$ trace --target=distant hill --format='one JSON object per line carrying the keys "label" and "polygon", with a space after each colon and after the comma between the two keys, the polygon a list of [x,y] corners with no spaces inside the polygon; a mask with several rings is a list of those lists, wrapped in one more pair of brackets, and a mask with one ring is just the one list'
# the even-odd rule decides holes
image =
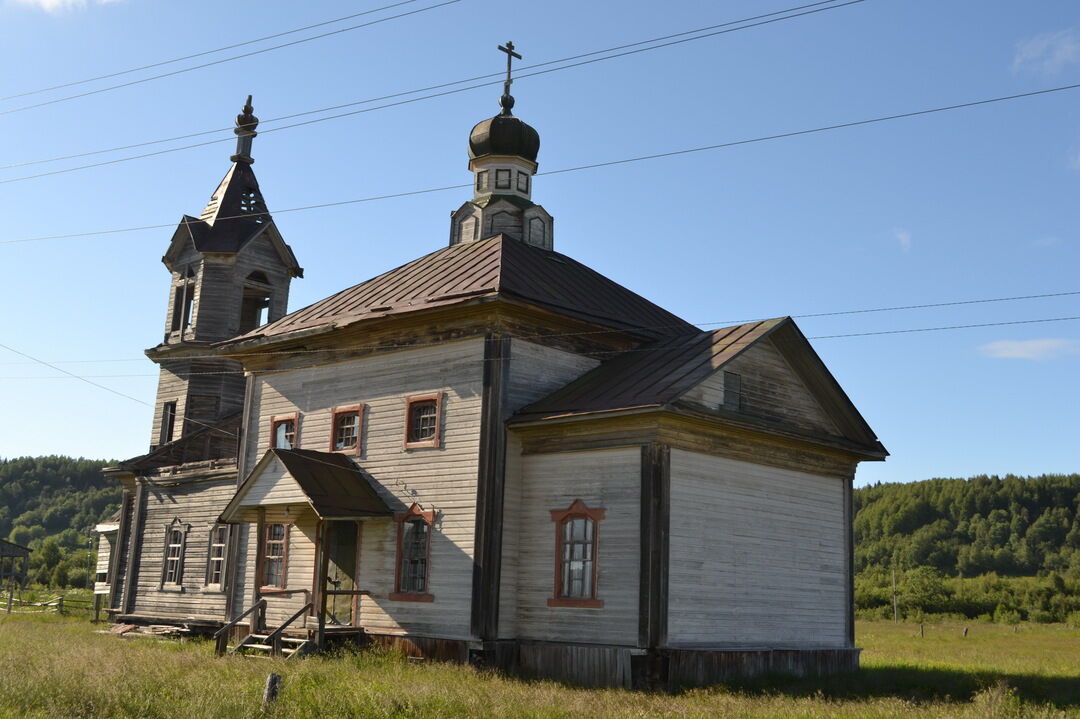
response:
{"label": "distant hill", "polygon": [[31,580],[44,584],[82,586],[85,580],[89,533],[94,525],[117,510],[120,499],[120,487],[102,477],[101,468],[116,462],[57,456],[0,459],[0,536],[32,549]]}
{"label": "distant hill", "polygon": [[983,616],[1001,621],[1066,621],[1080,623],[1080,474],[1031,476],[979,476],[968,479],[935,479],[899,484],[879,484],[854,490],[855,521],[856,604],[863,616],[892,617],[893,608],[892,572],[898,573],[897,608],[901,615],[950,614],[973,618]]}

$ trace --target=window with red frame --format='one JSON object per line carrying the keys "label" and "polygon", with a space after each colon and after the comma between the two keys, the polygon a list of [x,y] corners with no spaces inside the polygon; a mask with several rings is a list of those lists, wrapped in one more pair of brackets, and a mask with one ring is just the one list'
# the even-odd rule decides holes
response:
{"label": "window with red frame", "polygon": [[272,422],[271,433],[271,447],[279,449],[294,449],[296,442],[296,437],[297,421],[296,417],[287,417],[289,418],[274,419]]}
{"label": "window with red frame", "polygon": [[330,450],[337,452],[358,453],[361,433],[362,406],[338,408],[333,413],[331,444]]}
{"label": "window with red frame", "polygon": [[603,607],[603,602],[597,596],[597,558],[599,522],[604,518],[605,509],[590,508],[580,500],[576,500],[567,509],[550,511],[556,530],[556,551],[554,597],[548,600],[548,606]]}
{"label": "window with red frame", "polygon": [[398,559],[396,571],[395,592],[390,595],[391,600],[406,601],[433,601],[429,583],[431,539],[434,520],[434,511],[422,511],[417,503],[406,512],[400,513],[395,517],[398,525]]}

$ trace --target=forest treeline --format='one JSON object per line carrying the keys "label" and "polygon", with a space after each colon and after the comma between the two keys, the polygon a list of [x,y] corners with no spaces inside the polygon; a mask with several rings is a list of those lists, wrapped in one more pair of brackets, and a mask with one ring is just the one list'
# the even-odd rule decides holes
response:
{"label": "forest treeline", "polygon": [[84,587],[95,556],[92,535],[93,527],[119,509],[120,487],[102,475],[101,469],[112,462],[59,456],[0,459],[0,536],[32,549],[29,580],[34,583],[56,587]]}
{"label": "forest treeline", "polygon": [[[856,489],[853,495],[857,610],[862,617],[921,619],[933,615],[1004,622],[1031,621],[1080,623],[1080,474],[1025,477],[980,476],[967,479],[935,479],[908,483],[880,484]],[[120,488],[100,474],[107,461],[53,456],[0,460],[0,536],[33,549],[30,580],[41,585],[82,587],[86,581],[88,561],[93,562],[90,530],[118,509]]]}
{"label": "forest treeline", "polygon": [[919,618],[930,614],[1001,621],[1067,621],[1080,624],[1080,474],[1030,477],[979,476],[968,479],[937,479],[899,484],[878,484],[854,491],[855,523],[856,603],[861,616]]}

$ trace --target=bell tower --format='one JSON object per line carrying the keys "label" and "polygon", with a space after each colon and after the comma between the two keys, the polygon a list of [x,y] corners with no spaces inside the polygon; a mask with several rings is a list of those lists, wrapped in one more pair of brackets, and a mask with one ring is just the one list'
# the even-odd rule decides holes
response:
{"label": "bell tower", "polygon": [[[151,442],[151,451],[194,432],[207,431],[240,412],[244,391],[244,379],[239,363],[215,356],[209,345],[250,332],[285,315],[291,278],[302,277],[303,270],[276,227],[253,171],[252,143],[258,125],[249,96],[236,121],[237,146],[230,167],[198,217],[183,215],[162,260],[171,275],[162,342],[145,353],[161,367]],[[185,456],[184,461],[216,458]]]}
{"label": "bell tower", "polygon": [[540,145],[539,134],[534,128],[512,114],[515,100],[510,93],[512,62],[514,58],[521,59],[512,42],[498,48],[507,54],[507,73],[500,104],[501,112],[496,116],[478,123],[471,131],[469,140],[470,170],[474,175],[474,197],[452,214],[450,245],[475,241],[499,234],[503,234],[544,249],[553,249],[553,218],[540,206],[532,202],[532,180],[538,168],[536,161]]}

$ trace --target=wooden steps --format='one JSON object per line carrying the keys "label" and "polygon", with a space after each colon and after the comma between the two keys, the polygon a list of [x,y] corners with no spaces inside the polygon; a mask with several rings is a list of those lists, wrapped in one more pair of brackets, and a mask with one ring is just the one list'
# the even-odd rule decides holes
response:
{"label": "wooden steps", "polygon": [[[247,656],[269,658],[275,656],[275,646],[271,643],[267,643],[271,635],[267,634],[250,634],[239,643],[229,648],[228,654],[241,654]],[[280,644],[280,655],[287,659],[295,656],[302,655],[310,651],[313,646],[309,638],[291,636],[281,636],[279,640]]]}

